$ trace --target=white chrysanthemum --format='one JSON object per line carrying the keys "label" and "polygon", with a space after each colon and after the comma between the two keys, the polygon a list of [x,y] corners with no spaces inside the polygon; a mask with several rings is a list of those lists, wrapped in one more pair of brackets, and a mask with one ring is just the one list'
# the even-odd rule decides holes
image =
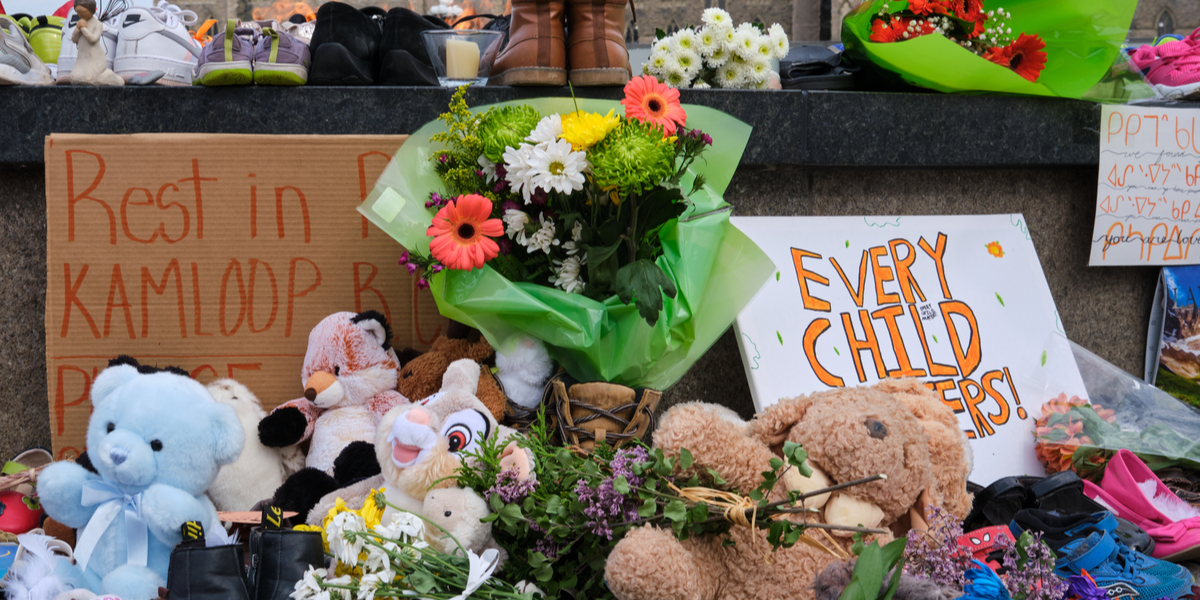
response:
{"label": "white chrysanthemum", "polygon": [[696,49],[702,56],[707,57],[711,56],[717,49],[721,48],[722,44],[721,40],[715,32],[707,28],[701,30],[697,35],[697,45]]}
{"label": "white chrysanthemum", "polygon": [[698,52],[692,51],[686,51],[679,54],[676,61],[685,79],[690,83],[700,72],[703,66],[703,60]]}
{"label": "white chrysanthemum", "polygon": [[689,81],[683,71],[679,69],[673,69],[668,71],[664,82],[668,85],[675,88],[686,88]]}
{"label": "white chrysanthemum", "polygon": [[716,48],[711,55],[705,58],[705,63],[709,68],[716,69],[724,65],[728,60],[730,55],[724,44],[722,43],[721,47]]}
{"label": "white chrysanthemum", "polygon": [[723,46],[727,51],[732,49],[735,39],[737,33],[736,30],[731,27],[715,32],[719,40],[722,42]]}
{"label": "white chrysanthemum", "polygon": [[769,60],[773,57],[773,47],[768,36],[759,35],[754,42],[754,52],[757,58]]}
{"label": "white chrysanthemum", "polygon": [[[511,239],[515,236],[525,232],[525,225],[530,222],[529,215],[523,211],[515,209],[507,209],[502,217],[502,219],[506,226],[506,235]],[[376,532],[378,532],[386,537],[392,537],[380,531],[382,525],[376,528]]]}
{"label": "white chrysanthemum", "polygon": [[347,535],[349,533],[366,531],[365,521],[357,513],[343,512],[335,516],[326,530],[330,551],[338,561],[348,565],[356,564],[365,544],[361,536]]}
{"label": "white chrysanthemum", "polygon": [[650,75],[651,73],[650,68],[648,63],[644,63],[642,66],[642,74],[645,75]]}
{"label": "white chrysanthemum", "polygon": [[529,162],[533,186],[549,192],[553,190],[566,195],[582,189],[585,181],[583,173],[588,167],[585,151],[572,151],[572,144],[564,139],[547,144],[539,144],[534,150]]}
{"label": "white chrysanthemum", "polygon": [[739,65],[732,63],[727,63],[716,71],[715,80],[716,85],[721,88],[730,89],[740,87],[742,75]]}
{"label": "white chrysanthemum", "polygon": [[321,587],[320,582],[326,578],[328,572],[324,569],[316,568],[310,565],[308,569],[300,580],[296,581],[291,597],[295,600],[305,600],[313,597],[321,592]]}
{"label": "white chrysanthemum", "polygon": [[698,40],[695,32],[690,29],[682,29],[672,36],[673,40],[672,45],[676,51],[695,51],[698,44]]}
{"label": "white chrysanthemum", "polygon": [[757,27],[752,23],[747,22],[743,22],[736,27],[736,31],[739,33],[745,33],[754,35],[758,35],[759,31]]}
{"label": "white chrysanthemum", "polygon": [[735,55],[747,60],[755,57],[755,43],[757,38],[757,34],[743,31],[737,31],[730,46],[731,52]]}
{"label": "white chrysanthemum", "polygon": [[506,171],[505,178],[509,183],[512,190],[521,193],[526,203],[529,203],[533,191],[532,174],[529,163],[533,155],[534,147],[528,144],[522,144],[519,149],[507,148],[503,155]]}
{"label": "white chrysanthemum", "polygon": [[550,143],[556,141],[563,132],[560,115],[554,114],[541,119],[536,127],[529,135],[526,140],[534,144]]}
{"label": "white chrysanthemum", "polygon": [[389,548],[385,549],[372,544],[365,547],[366,553],[366,559],[359,563],[365,573],[378,573],[383,574],[392,572],[390,557],[387,551],[399,552],[399,546],[392,542],[383,540],[379,543]]}
{"label": "white chrysanthemum", "polygon": [[529,251],[540,250],[548,255],[551,248],[560,244],[559,240],[556,239],[556,228],[553,220],[546,220],[544,213],[539,214],[540,227],[536,232],[529,237],[527,247]]}
{"label": "white chrysanthemum", "polygon": [[376,527],[376,532],[394,539],[402,539],[401,535],[410,539],[421,539],[425,532],[425,524],[423,520],[413,513],[402,511],[396,511],[386,525],[382,524]]}
{"label": "white chrysanthemum", "polygon": [[711,85],[704,81],[698,81],[693,85],[693,89],[711,89]]}
{"label": "white chrysanthemum", "polygon": [[477,161],[488,183],[493,183],[498,179],[495,172],[495,164],[486,157],[486,155],[480,155]]}
{"label": "white chrysanthemum", "polygon": [[376,589],[382,584],[391,582],[391,579],[383,581],[380,575],[375,573],[371,573],[363,576],[358,583],[357,600],[372,600],[375,596]]}
{"label": "white chrysanthemum", "polygon": [[[325,591],[329,594],[330,600],[353,600],[352,590],[341,588],[330,588]],[[343,575],[343,576],[327,580],[326,583],[330,585],[345,586],[349,586],[355,584],[349,575]]]}
{"label": "white chrysanthemum", "polygon": [[583,226],[582,221],[576,220],[572,228],[571,233],[571,239],[576,242],[580,241],[582,237]]}
{"label": "white chrysanthemum", "polygon": [[777,23],[771,26],[768,31],[768,35],[773,53],[772,57],[776,59],[781,59],[785,58],[790,48],[788,37],[782,26]]}
{"label": "white chrysanthemum", "polygon": [[732,27],[732,20],[728,12],[719,8],[708,8],[703,11],[701,19],[706,26],[718,29]]}
{"label": "white chrysanthemum", "polygon": [[581,272],[582,262],[578,256],[570,256],[562,261],[556,260],[552,262],[555,266],[554,273],[549,279],[552,284],[560,288],[567,293],[573,293],[580,292],[584,289],[584,284],[581,278]]}
{"label": "white chrysanthemum", "polygon": [[745,75],[746,82],[753,84],[757,87],[758,84],[766,82],[769,78],[771,71],[769,59],[764,58],[760,58],[749,62],[743,67]]}

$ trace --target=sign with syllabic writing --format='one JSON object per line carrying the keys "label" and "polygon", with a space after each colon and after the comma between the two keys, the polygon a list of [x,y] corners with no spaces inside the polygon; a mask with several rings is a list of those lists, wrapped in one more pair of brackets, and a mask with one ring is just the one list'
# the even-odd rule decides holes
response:
{"label": "sign with syllabic writing", "polygon": [[779,270],[737,318],[735,328],[757,410],[786,398],[836,387],[870,385],[886,378],[918,377],[957,414],[975,455],[972,480],[985,485],[1003,476],[1043,473],[1034,451],[1032,431],[1042,403],[1062,392],[1087,397],[1022,214],[981,216],[825,217],[733,217],[732,222],[770,255]]}
{"label": "sign with syllabic writing", "polygon": [[1200,264],[1200,138],[1200,110],[1106,105],[1102,109],[1096,215],[1089,264],[1093,266],[1161,265]]}
{"label": "sign with syllabic writing", "polygon": [[237,379],[255,393],[267,410],[301,395],[301,371],[310,329],[331,312],[376,310],[386,315],[393,329],[393,346],[427,347],[445,328],[430,294],[416,291],[412,277],[396,262],[404,249],[373,227],[356,211],[405,136],[307,136],[147,134],[143,135],[52,135],[46,139],[47,231],[46,359],[50,424],[55,457],[70,459],[84,450],[90,384],[111,358],[125,353],[148,365],[183,367],[202,383],[225,377]]}

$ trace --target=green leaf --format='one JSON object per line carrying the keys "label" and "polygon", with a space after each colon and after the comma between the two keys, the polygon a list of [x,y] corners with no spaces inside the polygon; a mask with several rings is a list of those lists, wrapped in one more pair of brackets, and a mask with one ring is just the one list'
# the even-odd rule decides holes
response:
{"label": "green leaf", "polygon": [[598,285],[608,285],[612,283],[618,269],[618,258],[615,252],[623,245],[623,240],[618,240],[606,246],[594,246],[583,244],[580,248],[586,252],[589,278],[589,282]]}
{"label": "green leaf", "polygon": [[499,513],[503,509],[505,504],[503,500],[499,496],[499,494],[495,494],[490,498],[489,503],[490,507],[493,513]]}
{"label": "green leaf", "polygon": [[615,491],[623,496],[628,495],[630,491],[630,487],[624,475],[621,475],[613,480],[613,488]]}
{"label": "green leaf", "polygon": [[776,457],[772,457],[769,461],[769,466],[770,464],[771,469],[776,470],[780,469],[784,464],[782,460]]}
{"label": "green leaf", "polygon": [[663,39],[668,36],[663,29],[659,28],[655,28],[655,39],[658,40]]}
{"label": "green leaf", "polygon": [[507,526],[513,526],[520,522],[523,517],[521,507],[514,503],[506,504],[499,512],[500,518]]}
{"label": "green leaf", "polygon": [[534,570],[534,575],[538,582],[543,582],[549,581],[553,577],[554,571],[553,566],[547,562]]}
{"label": "green leaf", "polygon": [[999,293],[995,293],[997,300],[999,301],[1003,308],[1004,305],[1005,306],[1004,302],[1002,298]]}
{"label": "green leaf", "polygon": [[435,585],[435,581],[432,575],[425,571],[418,570],[405,576],[405,582],[413,587],[419,594],[423,594],[427,593],[433,589]]}
{"label": "green leaf", "polygon": [[663,513],[666,518],[674,522],[683,522],[687,517],[687,511],[683,502],[678,499],[672,499],[666,506]]}
{"label": "green leaf", "polygon": [[736,541],[726,538],[728,539],[723,540],[722,543],[722,547],[731,547],[736,545]]}
{"label": "green leaf", "polygon": [[681,448],[680,453],[679,461],[679,465],[681,469],[688,469],[693,465],[694,461],[693,456],[690,451],[685,448]]}
{"label": "green leaf", "polygon": [[706,183],[706,179],[703,174],[699,174],[695,177],[692,188],[688,195],[694,194],[702,188],[703,188]]}
{"label": "green leaf", "polygon": [[1042,366],[1046,366],[1045,365],[1047,361],[1047,352],[1044,350],[1041,355],[1040,362],[1041,367]]}
{"label": "green leaf", "polygon": [[784,456],[788,459],[788,463],[797,469],[800,474],[806,477],[811,477],[813,473],[812,469],[807,463],[807,452],[801,444],[785,441],[783,448]]}
{"label": "green leaf", "polygon": [[564,513],[561,500],[559,496],[554,495],[549,497],[546,502],[545,508],[545,512],[552,515]]}
{"label": "green leaf", "polygon": [[711,478],[712,478],[714,485],[722,486],[727,484],[726,480],[723,479],[718,472],[710,468],[705,469]]}
{"label": "green leaf", "polygon": [[780,344],[783,345],[783,342],[781,334],[777,329],[777,338]]}
{"label": "green leaf", "polygon": [[781,544],[781,540],[786,526],[784,521],[773,521],[769,528],[767,538],[768,542],[774,547],[779,547]]}
{"label": "green leaf", "polygon": [[674,282],[654,263],[642,258],[623,267],[617,272],[614,282],[614,289],[622,303],[629,304],[635,301],[639,314],[651,325],[656,324],[663,307],[662,293],[674,299],[677,292]]}
{"label": "green leaf", "polygon": [[657,513],[657,503],[654,497],[648,497],[639,508],[638,511],[639,516],[643,518],[651,518]]}
{"label": "green leaf", "polygon": [[704,503],[699,503],[692,508],[690,512],[691,514],[691,519],[693,523],[698,523],[702,522],[708,518],[710,513],[708,505]]}

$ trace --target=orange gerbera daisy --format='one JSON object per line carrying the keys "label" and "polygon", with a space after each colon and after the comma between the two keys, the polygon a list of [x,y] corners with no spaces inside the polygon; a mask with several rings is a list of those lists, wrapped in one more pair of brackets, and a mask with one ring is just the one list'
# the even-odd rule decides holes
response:
{"label": "orange gerbera daisy", "polygon": [[674,135],[678,126],[683,126],[686,122],[686,113],[680,104],[678,90],[658,81],[654,76],[644,75],[630,79],[624,88],[625,97],[621,102],[626,110],[626,117],[641,122],[662,126],[666,136]]}
{"label": "orange gerbera daisy", "polygon": [[903,34],[907,27],[907,23],[903,20],[892,17],[888,20],[880,19],[876,19],[872,21],[871,30],[869,37],[870,41],[878,43],[890,43],[904,40]]}
{"label": "orange gerbera daisy", "polygon": [[1032,82],[1036,82],[1047,61],[1047,54],[1041,50],[1047,47],[1043,40],[1037,35],[1030,36],[1022,33],[1017,40],[1004,49],[1008,57],[1008,67],[1022,77]]}
{"label": "orange gerbera daisy", "polygon": [[427,232],[433,239],[430,243],[430,253],[448,269],[470,270],[482,267],[486,262],[498,255],[499,247],[492,237],[503,236],[504,230],[501,219],[489,219],[494,205],[489,199],[475,194],[459,196],[439,210]]}

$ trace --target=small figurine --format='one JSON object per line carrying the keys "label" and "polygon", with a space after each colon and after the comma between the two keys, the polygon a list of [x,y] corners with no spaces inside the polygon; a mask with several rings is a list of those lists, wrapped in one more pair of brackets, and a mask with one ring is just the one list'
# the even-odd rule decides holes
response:
{"label": "small figurine", "polygon": [[107,67],[107,55],[101,38],[103,33],[103,22],[94,15],[97,9],[95,0],[74,0],[74,9],[79,18],[71,39],[77,44],[78,50],[76,62],[70,76],[72,84],[120,86],[125,84],[124,80]]}

